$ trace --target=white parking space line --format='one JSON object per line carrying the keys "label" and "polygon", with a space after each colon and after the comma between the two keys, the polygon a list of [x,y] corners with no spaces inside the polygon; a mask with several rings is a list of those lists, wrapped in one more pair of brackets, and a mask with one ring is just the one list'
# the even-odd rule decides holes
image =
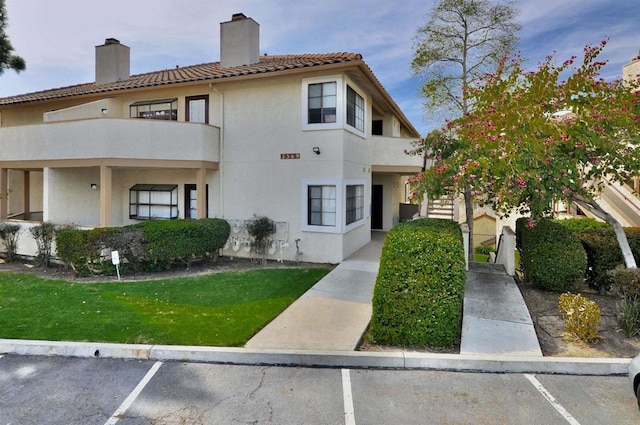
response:
{"label": "white parking space line", "polygon": [[345,421],[345,425],[356,425],[355,419],[353,402],[351,385],[350,372],[348,369],[342,369],[342,375],[343,397],[344,401]]}
{"label": "white parking space line", "polygon": [[120,406],[113,414],[109,420],[104,425],[115,425],[123,414],[126,412],[153,377],[163,363],[161,361],[157,361],[151,368],[140,382],[135,388],[123,402]]}
{"label": "white parking space line", "polygon": [[580,425],[580,423],[559,403],[556,400],[546,388],[536,379],[534,375],[528,374],[523,374],[534,386],[549,402],[565,419],[569,424],[574,425]]}

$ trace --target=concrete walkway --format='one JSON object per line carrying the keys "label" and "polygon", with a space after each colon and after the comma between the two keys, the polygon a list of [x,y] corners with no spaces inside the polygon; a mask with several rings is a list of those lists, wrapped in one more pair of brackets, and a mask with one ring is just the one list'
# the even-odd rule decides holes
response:
{"label": "concrete walkway", "polygon": [[462,332],[460,354],[477,354],[523,356],[543,356],[529,312],[518,287],[513,278],[505,273],[503,266],[489,263],[472,263],[467,274],[464,302]]}
{"label": "concrete walkway", "polygon": [[[371,242],[339,265],[250,340],[244,347],[254,349],[351,351],[356,348],[370,320],[372,309],[371,304],[385,233],[373,233]],[[503,266],[485,263],[472,263],[466,281],[460,354],[477,355],[543,356],[540,348],[530,315],[514,279],[505,273]]]}
{"label": "concrete walkway", "polygon": [[372,241],[340,264],[250,340],[246,343],[245,348],[261,349],[351,351],[355,349],[370,321],[372,309],[372,297],[378,270],[380,256],[385,233],[373,232]]}

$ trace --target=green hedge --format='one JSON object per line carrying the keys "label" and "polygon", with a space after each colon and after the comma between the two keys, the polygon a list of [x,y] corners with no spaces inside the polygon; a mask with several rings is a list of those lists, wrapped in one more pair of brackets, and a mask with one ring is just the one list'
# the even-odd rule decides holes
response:
{"label": "green hedge", "polygon": [[557,219],[553,221],[558,223],[571,230],[574,232],[592,231],[597,230],[607,229],[611,229],[610,225],[601,221],[591,218],[573,218],[569,219]]}
{"label": "green hedge", "polygon": [[[609,225],[608,228],[596,230],[584,231],[576,233],[583,245],[587,254],[588,260],[588,269],[587,276],[588,282],[591,287],[604,289],[610,287],[610,279],[607,273],[617,267],[625,264],[614,230]],[[623,228],[636,261],[640,260],[640,228]]]}
{"label": "green hedge", "polygon": [[224,219],[202,219],[198,220],[155,220],[124,227],[98,228],[90,230],[64,229],[59,232],[56,243],[58,257],[73,268],[78,275],[99,274],[115,274],[115,268],[111,263],[110,250],[118,250],[120,259],[120,269],[122,273],[140,270],[159,270],[167,267],[173,262],[178,261],[188,265],[193,259],[206,257],[215,253],[224,245],[229,236],[230,230],[229,224]]}
{"label": "green hedge", "polygon": [[460,228],[456,223],[444,220],[422,219],[404,222],[394,227],[386,236],[373,298],[373,312],[370,329],[370,339],[375,343],[391,345],[414,346],[452,347],[459,339],[466,274],[464,252]]}
{"label": "green hedge", "polygon": [[199,258],[215,253],[224,245],[230,234],[230,227],[225,220],[209,218],[197,220],[154,220],[138,223],[134,227],[142,230],[146,243],[146,257],[149,262],[162,268],[174,261],[179,261],[188,264],[194,257]]}
{"label": "green hedge", "polygon": [[525,279],[531,282],[538,287],[543,289],[563,292],[573,287],[584,279],[587,266],[587,255],[579,239],[571,230],[551,220],[543,219],[536,221],[534,226],[528,226],[528,218],[522,218],[517,220],[516,226],[521,254],[521,267],[524,271]]}
{"label": "green hedge", "polygon": [[59,229],[56,239],[56,251],[58,258],[74,269],[76,274],[80,276],[95,274],[103,274],[108,275],[115,274],[115,267],[111,264],[110,250],[118,251],[120,259],[120,271],[124,274],[140,270],[143,266],[146,257],[144,236],[141,230],[129,226],[125,227],[114,227],[96,228],[88,230],[80,230],[72,228]]}

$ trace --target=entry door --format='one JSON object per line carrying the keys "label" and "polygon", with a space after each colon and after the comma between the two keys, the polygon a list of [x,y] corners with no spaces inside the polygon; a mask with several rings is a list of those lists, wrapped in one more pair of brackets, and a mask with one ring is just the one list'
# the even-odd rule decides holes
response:
{"label": "entry door", "polygon": [[372,204],[372,220],[371,225],[372,229],[381,230],[383,229],[383,185],[372,185],[372,198],[371,196]]}
{"label": "entry door", "polygon": [[[195,219],[198,217],[197,212],[197,195],[196,184],[185,184],[185,209],[184,207],[185,214],[185,218],[190,218]],[[209,201],[208,196],[208,185],[206,185],[206,200],[207,210],[205,216],[208,217],[208,205]]]}

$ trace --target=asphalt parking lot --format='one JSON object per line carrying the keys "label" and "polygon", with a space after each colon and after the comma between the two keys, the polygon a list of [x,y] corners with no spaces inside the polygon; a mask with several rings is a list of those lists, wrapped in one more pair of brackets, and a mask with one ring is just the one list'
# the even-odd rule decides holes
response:
{"label": "asphalt parking lot", "polygon": [[37,424],[287,424],[564,424],[640,424],[640,413],[625,376],[576,376],[472,373],[414,370],[381,370],[247,366],[159,361],[0,355],[0,425]]}

